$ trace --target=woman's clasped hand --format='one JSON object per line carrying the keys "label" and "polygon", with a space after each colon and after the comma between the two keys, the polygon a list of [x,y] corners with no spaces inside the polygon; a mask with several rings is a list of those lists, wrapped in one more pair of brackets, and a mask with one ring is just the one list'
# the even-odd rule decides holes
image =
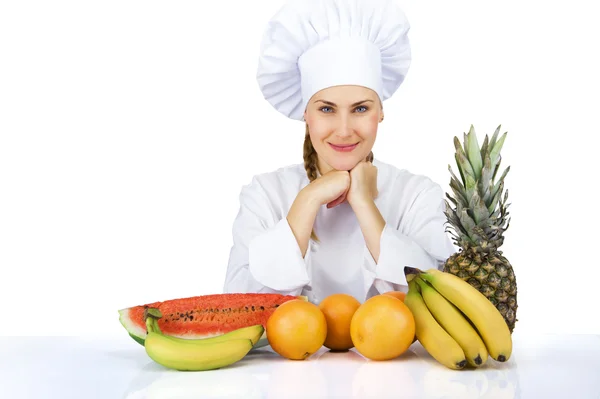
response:
{"label": "woman's clasped hand", "polygon": [[361,161],[352,169],[348,171],[340,170],[332,170],[320,176],[306,187],[310,192],[312,197],[321,205],[327,204],[327,208],[332,208],[346,201],[352,206],[375,199],[378,195],[377,184],[377,167],[370,162],[366,161]]}

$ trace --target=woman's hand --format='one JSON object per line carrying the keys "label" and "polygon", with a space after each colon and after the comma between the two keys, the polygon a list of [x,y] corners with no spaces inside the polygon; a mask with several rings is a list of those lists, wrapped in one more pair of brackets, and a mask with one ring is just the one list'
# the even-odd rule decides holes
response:
{"label": "woman's hand", "polygon": [[346,197],[351,206],[355,204],[362,203],[375,199],[378,195],[377,182],[377,167],[370,162],[366,161],[360,161],[350,172],[350,187]]}
{"label": "woman's hand", "polygon": [[332,170],[316,179],[307,186],[313,199],[320,205],[327,204],[327,208],[331,208],[345,201],[347,193],[350,187],[350,173],[347,171]]}

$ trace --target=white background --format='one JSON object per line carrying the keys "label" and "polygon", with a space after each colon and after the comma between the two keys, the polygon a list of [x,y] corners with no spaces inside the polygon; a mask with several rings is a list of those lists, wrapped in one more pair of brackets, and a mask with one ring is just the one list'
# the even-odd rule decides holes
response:
{"label": "white background", "polygon": [[[263,99],[255,79],[259,42],[265,25],[284,1],[105,1],[100,2],[68,1],[7,1],[0,4],[0,335],[125,334],[118,320],[117,309],[158,300],[221,292],[231,244],[231,226],[237,212],[239,191],[254,175],[302,161],[303,124],[280,115]],[[480,141],[500,124],[508,136],[504,146],[502,167],[512,166],[506,179],[512,219],[502,250],[514,267],[519,287],[518,332],[600,333],[600,320],[594,316],[600,272],[597,250],[599,220],[596,203],[600,93],[598,46],[600,28],[589,1],[535,2],[427,1],[400,1],[411,23],[413,62],[408,77],[394,97],[384,103],[386,113],[374,149],[375,157],[415,173],[426,174],[449,190],[449,163],[455,171],[453,138],[474,125]]]}

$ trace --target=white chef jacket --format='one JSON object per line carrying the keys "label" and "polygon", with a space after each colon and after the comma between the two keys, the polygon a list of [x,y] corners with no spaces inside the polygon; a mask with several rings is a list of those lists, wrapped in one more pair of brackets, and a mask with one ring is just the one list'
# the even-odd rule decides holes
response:
{"label": "white chef jacket", "polygon": [[370,254],[355,213],[347,201],[331,209],[321,206],[315,219],[314,230],[320,242],[310,239],[304,258],[287,220],[287,214],[300,190],[310,183],[303,164],[294,164],[254,176],[250,184],[243,186],[240,195],[240,208],[232,226],[233,240],[224,286],[225,293],[276,293],[307,296],[310,302],[317,304],[326,297],[335,293],[349,293],[362,303],[373,295],[392,290],[408,292],[404,270],[405,265],[422,269],[435,268],[441,269],[445,260],[456,251],[445,231],[444,201],[441,187],[428,178],[374,159],[373,164],[378,170],[377,178],[378,196],[374,201],[386,223],[380,238],[380,255],[377,263]]}

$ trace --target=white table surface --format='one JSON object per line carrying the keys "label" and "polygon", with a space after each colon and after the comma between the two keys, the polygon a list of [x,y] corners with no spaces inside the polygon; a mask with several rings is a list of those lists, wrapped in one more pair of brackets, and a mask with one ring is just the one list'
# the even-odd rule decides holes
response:
{"label": "white table surface", "polygon": [[144,349],[125,334],[121,337],[104,338],[84,337],[0,337],[0,398],[12,399],[29,398],[127,399],[160,398],[298,398],[498,398],[571,399],[600,398],[600,335],[520,335],[515,332],[513,357],[503,365],[490,359],[482,369],[454,371],[447,369],[431,358],[417,342],[402,356],[392,361],[378,362],[367,360],[354,350],[344,353],[331,353],[325,347],[305,361],[292,361],[282,358],[267,347],[252,352],[241,361],[224,369],[200,372],[179,372],[166,369],[155,363],[145,354]]}

